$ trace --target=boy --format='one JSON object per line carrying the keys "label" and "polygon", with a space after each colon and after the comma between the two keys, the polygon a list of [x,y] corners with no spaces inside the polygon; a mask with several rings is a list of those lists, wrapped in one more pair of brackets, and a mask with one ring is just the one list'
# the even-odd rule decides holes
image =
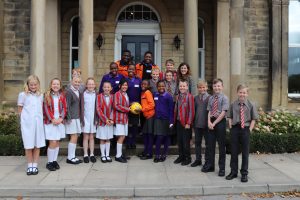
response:
{"label": "boy", "polygon": [[194,100],[195,102],[195,118],[194,122],[195,138],[195,147],[196,159],[191,165],[191,167],[194,167],[202,165],[201,147],[202,143],[202,139],[204,136],[205,144],[205,163],[207,163],[208,157],[208,138],[207,140],[208,132],[207,126],[208,120],[207,122],[208,113],[207,109],[208,101],[210,96],[207,92],[208,87],[207,86],[207,82],[203,80],[200,80],[197,85],[199,95],[196,96]]}
{"label": "boy", "polygon": [[208,125],[209,131],[208,136],[209,146],[208,144],[209,154],[208,152],[209,157],[207,163],[206,162],[202,169],[202,172],[213,172],[215,165],[215,153],[216,141],[218,141],[219,151],[219,171],[218,176],[225,176],[225,161],[226,155],[225,146],[226,126],[226,122],[225,115],[229,107],[228,97],[222,93],[223,87],[223,80],[218,78],[213,80],[213,90],[214,94],[209,98],[207,110],[208,110]]}
{"label": "boy", "polygon": [[152,79],[150,79],[150,90],[154,96],[154,93],[158,92],[157,87],[157,83],[159,80],[159,74],[160,70],[158,68],[154,68],[153,70],[152,68],[152,72],[151,75]]}
{"label": "boy", "polygon": [[239,146],[241,143],[242,153],[242,164],[240,172],[242,176],[241,178],[241,182],[248,182],[248,169],[249,147],[249,133],[254,129],[255,122],[258,118],[258,114],[255,105],[247,99],[248,93],[248,87],[244,85],[238,85],[237,90],[238,99],[234,101],[231,105],[228,113],[229,123],[229,127],[231,130],[231,159],[230,164],[231,170],[230,174],[226,177],[227,181],[237,177],[238,171],[238,154]]}
{"label": "boy", "polygon": [[111,62],[113,63],[110,63],[110,73],[104,75],[101,81],[99,88],[99,93],[103,93],[103,86],[104,82],[110,82],[113,88],[112,93],[113,94],[115,94],[119,89],[119,82],[125,77],[121,74],[118,74],[118,66],[115,62]]}
{"label": "boy", "polygon": [[178,99],[175,106],[174,113],[175,118],[176,122],[178,144],[179,156],[174,162],[176,164],[181,163],[182,166],[191,164],[190,142],[192,132],[191,127],[192,124],[194,119],[194,99],[193,95],[188,92],[188,83],[189,82],[180,80],[179,83],[179,88],[180,94],[178,95]]}
{"label": "boy", "polygon": [[173,73],[172,77],[175,82],[177,79],[177,73],[175,67],[174,69],[175,63],[172,59],[167,59],[165,63],[166,67],[165,73],[161,72],[160,72],[159,76],[160,80],[162,80],[166,78],[166,73],[167,71],[171,71]]}

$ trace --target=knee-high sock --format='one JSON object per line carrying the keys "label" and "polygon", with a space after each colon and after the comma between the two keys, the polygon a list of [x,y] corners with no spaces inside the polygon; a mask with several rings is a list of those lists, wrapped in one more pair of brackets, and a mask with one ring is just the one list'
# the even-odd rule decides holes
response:
{"label": "knee-high sock", "polygon": [[162,155],[165,156],[166,156],[168,152],[169,146],[171,142],[170,136],[165,136],[164,139],[164,147]]}
{"label": "knee-high sock", "polygon": [[55,149],[55,153],[53,161],[57,161],[59,152],[59,147],[56,147]]}
{"label": "knee-high sock", "polygon": [[122,156],[122,144],[117,143],[117,152],[116,157],[118,158]]}
{"label": "knee-high sock", "polygon": [[110,154],[110,142],[106,142],[108,143],[105,143],[106,149],[105,147],[106,152],[105,150],[105,155],[107,158]]}
{"label": "knee-high sock", "polygon": [[100,144],[101,157],[105,156],[105,151],[106,145],[104,144]]}
{"label": "knee-high sock", "polygon": [[47,152],[48,162],[53,162],[53,158],[55,153],[55,149],[52,149],[48,147]]}
{"label": "knee-high sock", "polygon": [[160,150],[161,144],[163,140],[163,137],[165,136],[158,135],[156,138],[155,151],[156,157],[159,157],[160,155]]}
{"label": "knee-high sock", "polygon": [[69,143],[68,146],[68,159],[71,160],[73,158],[75,158],[76,144],[72,143]]}

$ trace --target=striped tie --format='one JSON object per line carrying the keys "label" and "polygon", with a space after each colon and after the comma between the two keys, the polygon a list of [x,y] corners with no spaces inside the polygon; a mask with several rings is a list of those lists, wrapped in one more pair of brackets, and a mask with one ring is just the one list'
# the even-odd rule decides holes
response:
{"label": "striped tie", "polygon": [[214,98],[213,106],[212,111],[212,116],[216,118],[219,116],[217,116],[218,106],[218,98],[217,94]]}
{"label": "striped tie", "polygon": [[242,129],[245,128],[245,124],[244,113],[244,105],[242,102],[240,105],[240,115],[241,127]]}

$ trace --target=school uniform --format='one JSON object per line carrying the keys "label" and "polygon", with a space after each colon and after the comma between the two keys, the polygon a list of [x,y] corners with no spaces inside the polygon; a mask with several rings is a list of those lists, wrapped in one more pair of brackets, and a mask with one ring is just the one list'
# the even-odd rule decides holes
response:
{"label": "school uniform", "polygon": [[137,64],[136,67],[136,73],[137,77],[141,78],[143,80],[147,79],[148,80],[152,79],[151,72],[152,74],[152,69],[159,69],[159,66],[156,65],[152,63],[145,63],[144,61],[142,62]]}
{"label": "school uniform", "polygon": [[[84,92],[86,88],[85,89],[85,84],[81,83],[80,82],[79,91],[81,93],[83,93]],[[68,83],[67,88],[69,88],[73,85],[71,83]]]}
{"label": "school uniform", "polygon": [[79,90],[76,90],[72,85],[71,87],[66,89],[66,95],[67,107],[68,111],[66,116],[67,122],[65,126],[66,130],[66,134],[79,134],[83,131],[81,131],[80,114],[80,94]]}
{"label": "school uniform", "polygon": [[67,107],[66,98],[64,94],[61,93],[57,95],[53,94],[50,95],[51,102],[49,105],[46,99],[44,99],[44,110],[45,138],[48,140],[59,140],[63,138],[65,138],[65,127],[63,123],[56,125],[52,124],[51,120],[60,118],[64,120],[67,112]]}
{"label": "school uniform", "polygon": [[228,113],[228,118],[232,119],[231,138],[231,162],[230,160],[231,173],[235,175],[238,174],[238,162],[239,146],[241,143],[242,155],[242,164],[240,172],[243,175],[248,175],[248,170],[249,148],[249,138],[250,132],[249,128],[252,120],[258,120],[258,115],[256,107],[252,102],[247,99],[246,98],[245,102],[240,102],[239,100],[235,100],[231,105]]}
{"label": "school uniform", "polygon": [[125,77],[121,74],[117,74],[116,76],[112,76],[109,72],[108,74],[104,75],[101,81],[99,89],[99,93],[103,93],[103,86],[104,82],[110,82],[112,87],[113,88],[111,93],[114,94],[118,91],[119,91],[119,84],[120,80],[124,78]]}
{"label": "school uniform", "polygon": [[[165,77],[166,73],[164,72],[160,72],[159,74],[159,78],[160,80],[164,80],[166,76]],[[173,73],[173,80],[176,81],[177,79],[177,73],[175,69],[172,73]]]}
{"label": "school uniform", "polygon": [[[216,141],[218,141],[219,151],[219,168],[222,173],[224,172],[225,168],[226,151],[225,147],[226,135],[226,118],[224,117],[219,123],[215,125],[213,130],[209,130],[208,138],[209,144],[209,157],[208,162],[209,163],[205,164],[204,168],[210,168],[214,169],[215,165],[215,153]],[[216,120],[221,113],[223,111],[227,112],[229,108],[229,104],[228,97],[226,96],[222,93],[218,94],[214,94],[209,98],[207,110],[210,111],[211,115],[211,119],[210,119],[212,123]],[[213,107],[214,109],[214,103],[216,105],[216,109],[214,112]]]}
{"label": "school uniform", "polygon": [[157,88],[157,84],[158,80],[156,81],[155,81],[152,79],[149,80],[150,84],[150,91],[151,91],[153,95],[158,92]]}
{"label": "school uniform", "polygon": [[[194,106],[194,97],[189,93],[184,93],[186,94],[181,94],[178,96],[178,100],[176,102],[174,110],[175,114],[174,115],[176,120],[177,136],[178,148],[179,154],[179,158],[181,158],[183,162],[190,163],[191,159],[190,146],[190,140],[192,132],[192,126],[194,118],[195,113]],[[184,128],[187,124],[191,126],[190,127],[189,129]]]}
{"label": "school uniform", "polygon": [[24,147],[24,149],[27,149],[40,148],[45,146],[45,139],[43,119],[43,95],[29,92],[28,93],[24,92],[21,92],[18,97],[18,106],[23,106],[22,111],[20,115],[21,127],[22,138]]}
{"label": "school uniform", "polygon": [[165,80],[164,83],[165,81],[166,89],[165,89],[173,98],[174,102],[176,101],[175,97],[176,87],[176,81],[173,80],[171,81],[170,82]]}
{"label": "school uniform", "polygon": [[98,138],[102,140],[108,140],[112,138],[113,138],[113,125],[110,126],[106,125],[106,121],[110,119],[111,120],[113,120],[113,95],[105,95],[102,93],[98,95],[97,96],[97,101],[96,106],[98,118],[98,125],[97,129],[96,138]]}
{"label": "school uniform", "polygon": [[175,93],[176,95],[179,94],[179,81],[182,80],[187,81],[188,83],[188,92],[192,94],[192,95],[196,95],[196,88],[195,83],[191,76],[189,76],[179,79],[179,76],[177,80],[176,91]]}
{"label": "school uniform", "polygon": [[194,122],[195,142],[195,146],[196,160],[201,162],[202,164],[201,148],[202,142],[202,138],[204,138],[205,142],[205,164],[208,160],[208,113],[207,108],[208,102],[210,95],[206,92],[207,93],[197,95],[194,99],[195,105],[195,117]]}
{"label": "school uniform", "polygon": [[116,63],[118,67],[118,74],[120,74],[124,76],[124,77],[128,77],[128,66],[129,68],[128,64],[127,64],[123,61],[122,60],[118,60],[117,62],[116,60]]}
{"label": "school uniform", "polygon": [[114,130],[114,135],[121,136],[121,135],[126,136],[128,135],[128,114],[130,110],[129,105],[129,98],[126,92],[124,93],[123,93],[120,91],[119,91],[115,93],[114,98],[114,120],[116,124],[116,126]]}
{"label": "school uniform", "polygon": [[80,119],[82,127],[82,132],[85,133],[96,133],[97,116],[96,113],[96,99],[97,95],[95,91],[89,92],[91,91],[85,90],[82,95],[79,96],[81,97],[80,102],[81,109],[80,115]]}

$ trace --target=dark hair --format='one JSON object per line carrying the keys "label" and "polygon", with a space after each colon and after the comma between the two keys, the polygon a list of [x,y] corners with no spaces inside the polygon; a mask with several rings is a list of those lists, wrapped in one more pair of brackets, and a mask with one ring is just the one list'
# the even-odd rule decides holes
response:
{"label": "dark hair", "polygon": [[126,49],[122,51],[122,54],[127,53],[131,54],[131,51],[127,49]]}
{"label": "dark hair", "polygon": [[213,81],[213,84],[215,84],[219,82],[221,82],[222,86],[223,84],[223,80],[219,78],[215,78]]}
{"label": "dark hair", "polygon": [[148,87],[147,90],[150,90],[151,88],[150,84],[150,80],[149,79],[145,79],[141,81],[144,82],[144,81],[147,82]]}
{"label": "dark hair", "polygon": [[118,66],[116,62],[111,62],[109,66],[111,67],[114,63],[117,67]]}
{"label": "dark hair", "polygon": [[165,84],[164,80],[159,80],[156,85],[158,88],[159,83],[163,83],[165,86]]}
{"label": "dark hair", "polygon": [[130,66],[134,66],[136,68],[135,64],[132,62],[131,61],[128,65],[128,69]]}
{"label": "dark hair", "polygon": [[127,83],[128,85],[128,82],[126,78],[122,78],[119,83],[119,87],[120,87],[124,84]]}
{"label": "dark hair", "polygon": [[107,83],[111,85],[112,86],[111,82],[107,81],[104,81],[103,83],[103,87],[105,83]]}
{"label": "dark hair", "polygon": [[182,73],[181,72],[181,67],[185,65],[186,65],[188,70],[186,75],[184,76],[190,76],[190,66],[186,63],[184,62],[180,64],[177,71],[178,77],[180,79],[184,79],[187,77],[183,77]]}
{"label": "dark hair", "polygon": [[146,55],[147,54],[151,54],[152,57],[153,53],[150,51],[146,51],[144,54],[144,58]]}
{"label": "dark hair", "polygon": [[169,73],[173,74],[171,75],[174,76],[174,72],[170,70],[166,70],[165,74]]}

